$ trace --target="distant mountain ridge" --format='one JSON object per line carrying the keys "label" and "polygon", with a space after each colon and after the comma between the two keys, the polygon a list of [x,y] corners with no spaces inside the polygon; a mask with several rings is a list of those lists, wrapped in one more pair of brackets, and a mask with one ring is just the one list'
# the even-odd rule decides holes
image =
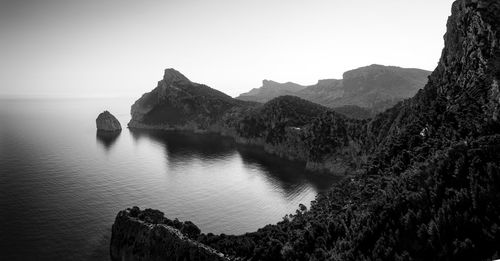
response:
{"label": "distant mountain ridge", "polygon": [[246,93],[240,94],[237,99],[248,101],[253,101],[257,102],[264,103],[274,98],[285,95],[292,95],[297,92],[306,88],[308,86],[303,86],[292,82],[280,83],[273,81],[267,80],[263,80],[261,88],[255,88]]}
{"label": "distant mountain ridge", "polygon": [[[262,87],[254,89],[247,93],[242,94],[236,98],[247,101],[266,102],[281,95],[293,95],[332,108],[344,106],[357,106],[370,109],[374,112],[380,112],[391,107],[401,100],[414,96],[419,89],[423,88],[426,83],[431,72],[424,70],[412,68],[404,68],[393,66],[386,66],[374,64],[369,66],[363,67],[348,71],[343,74],[343,79],[329,79],[319,80],[317,84],[309,86],[303,86],[289,82],[282,84],[270,81],[265,81]],[[274,84],[265,84],[271,82]]]}

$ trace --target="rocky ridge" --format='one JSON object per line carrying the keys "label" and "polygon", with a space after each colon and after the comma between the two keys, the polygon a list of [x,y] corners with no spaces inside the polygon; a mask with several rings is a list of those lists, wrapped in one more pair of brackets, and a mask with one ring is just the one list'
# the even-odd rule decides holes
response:
{"label": "rocky ridge", "polygon": [[363,67],[348,71],[343,74],[343,80],[331,79],[319,80],[317,84],[309,86],[303,86],[288,82],[283,84],[272,82],[274,84],[265,84],[270,81],[265,81],[262,87],[240,95],[237,99],[264,103],[274,98],[285,95],[293,95],[328,107],[335,108],[345,106],[358,106],[376,112],[381,112],[386,109],[391,107],[398,102],[415,95],[418,90],[424,87],[427,82],[427,77],[431,74],[428,71],[417,69],[373,64],[373,65]]}
{"label": "rocky ridge", "polygon": [[162,80],[158,82],[158,86],[150,92],[145,94],[133,104],[131,110],[132,118],[128,125],[129,127],[134,128],[177,129],[186,129],[203,131],[212,128],[218,124],[224,114],[232,109],[247,106],[246,102],[235,100],[229,96],[221,92],[204,85],[192,82],[186,77],[179,72],[173,69],[166,69]]}

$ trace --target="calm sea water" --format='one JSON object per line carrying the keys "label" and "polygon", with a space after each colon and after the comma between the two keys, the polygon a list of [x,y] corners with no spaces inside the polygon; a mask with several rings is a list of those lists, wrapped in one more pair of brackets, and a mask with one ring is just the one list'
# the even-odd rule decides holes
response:
{"label": "calm sea water", "polygon": [[0,100],[0,260],[108,260],[108,248],[111,226],[118,211],[136,205],[142,208],[156,208],[164,211],[167,217],[193,221],[203,232],[238,234],[253,231],[267,224],[277,222],[286,214],[295,212],[300,203],[308,205],[318,192],[326,189],[339,179],[315,173],[306,172],[301,164],[282,160],[265,153],[260,149],[235,145],[231,139],[212,135],[200,135],[183,133],[141,132],[125,129],[116,137],[101,138],[96,135],[95,119],[99,113],[106,109],[110,110],[125,127],[130,118],[129,109],[134,99],[62,99]]}

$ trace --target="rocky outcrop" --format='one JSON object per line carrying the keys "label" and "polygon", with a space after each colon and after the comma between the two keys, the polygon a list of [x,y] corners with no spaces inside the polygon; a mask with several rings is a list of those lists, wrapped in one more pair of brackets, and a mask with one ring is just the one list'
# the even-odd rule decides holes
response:
{"label": "rocky outcrop", "polygon": [[206,130],[217,124],[225,113],[234,108],[247,107],[249,103],[233,99],[229,96],[221,92],[204,85],[192,82],[186,77],[179,72],[173,69],[166,69],[162,80],[158,82],[158,86],[150,92],[145,94],[132,105],[131,112],[132,118],[128,125],[131,128],[173,129],[194,130]]}
{"label": "rocky outcrop", "polygon": [[122,130],[120,122],[111,113],[107,111],[105,111],[98,115],[96,122],[97,130],[101,132],[118,132]]}
{"label": "rocky outcrop", "polygon": [[[198,228],[191,229],[177,221],[173,221],[164,218],[162,212],[154,210],[148,210],[142,211],[135,207],[135,208],[124,210],[119,212],[112,227],[112,236],[110,246],[110,250],[111,260],[115,261],[126,260],[170,260],[219,261],[230,260],[221,253],[189,237],[186,233],[195,236],[199,234],[199,230],[192,232]],[[176,222],[181,228],[179,229],[173,226]]]}

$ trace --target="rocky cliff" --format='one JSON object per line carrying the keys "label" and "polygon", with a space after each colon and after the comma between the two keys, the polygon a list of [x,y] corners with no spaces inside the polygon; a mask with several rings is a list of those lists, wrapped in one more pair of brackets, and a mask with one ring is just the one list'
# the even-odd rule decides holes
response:
{"label": "rocky cliff", "polygon": [[[378,115],[372,120],[349,127],[336,129],[344,124],[341,117],[329,111],[322,113],[307,128],[316,129],[313,143],[325,151],[336,150],[338,144],[345,144],[347,137],[353,137],[371,157],[360,175],[345,180],[313,201],[309,210],[302,209],[275,225],[269,225],[253,233],[237,236],[200,234],[196,240],[229,255],[249,260],[492,260],[500,258],[500,96],[499,89],[500,67],[500,3],[496,0],[456,0],[452,8],[452,14],[448,20],[445,47],[438,65],[426,86],[413,97]],[[354,129],[349,136],[343,135],[344,129]],[[136,251],[153,251],[146,246]],[[160,238],[150,238],[154,241],[161,242]]]}
{"label": "rocky cliff", "polygon": [[132,105],[131,112],[132,118],[128,125],[132,128],[182,129],[191,130],[206,130],[211,128],[219,122],[224,114],[234,108],[241,108],[249,105],[249,103],[233,99],[229,96],[221,92],[204,85],[192,82],[186,77],[179,72],[173,69],[166,69],[162,80],[158,82],[158,86],[150,92],[145,94]]}
{"label": "rocky cliff", "polygon": [[174,227],[174,221],[169,220],[164,217],[162,212],[154,210],[146,210],[142,211],[135,207],[135,208],[124,210],[119,212],[112,227],[112,235],[110,249],[111,260],[115,261],[126,260],[186,260],[209,261],[220,261],[229,260],[223,254],[212,248],[198,242],[189,237],[190,232],[192,237],[196,236],[200,232],[193,233],[186,226],[177,221],[178,228]]}

